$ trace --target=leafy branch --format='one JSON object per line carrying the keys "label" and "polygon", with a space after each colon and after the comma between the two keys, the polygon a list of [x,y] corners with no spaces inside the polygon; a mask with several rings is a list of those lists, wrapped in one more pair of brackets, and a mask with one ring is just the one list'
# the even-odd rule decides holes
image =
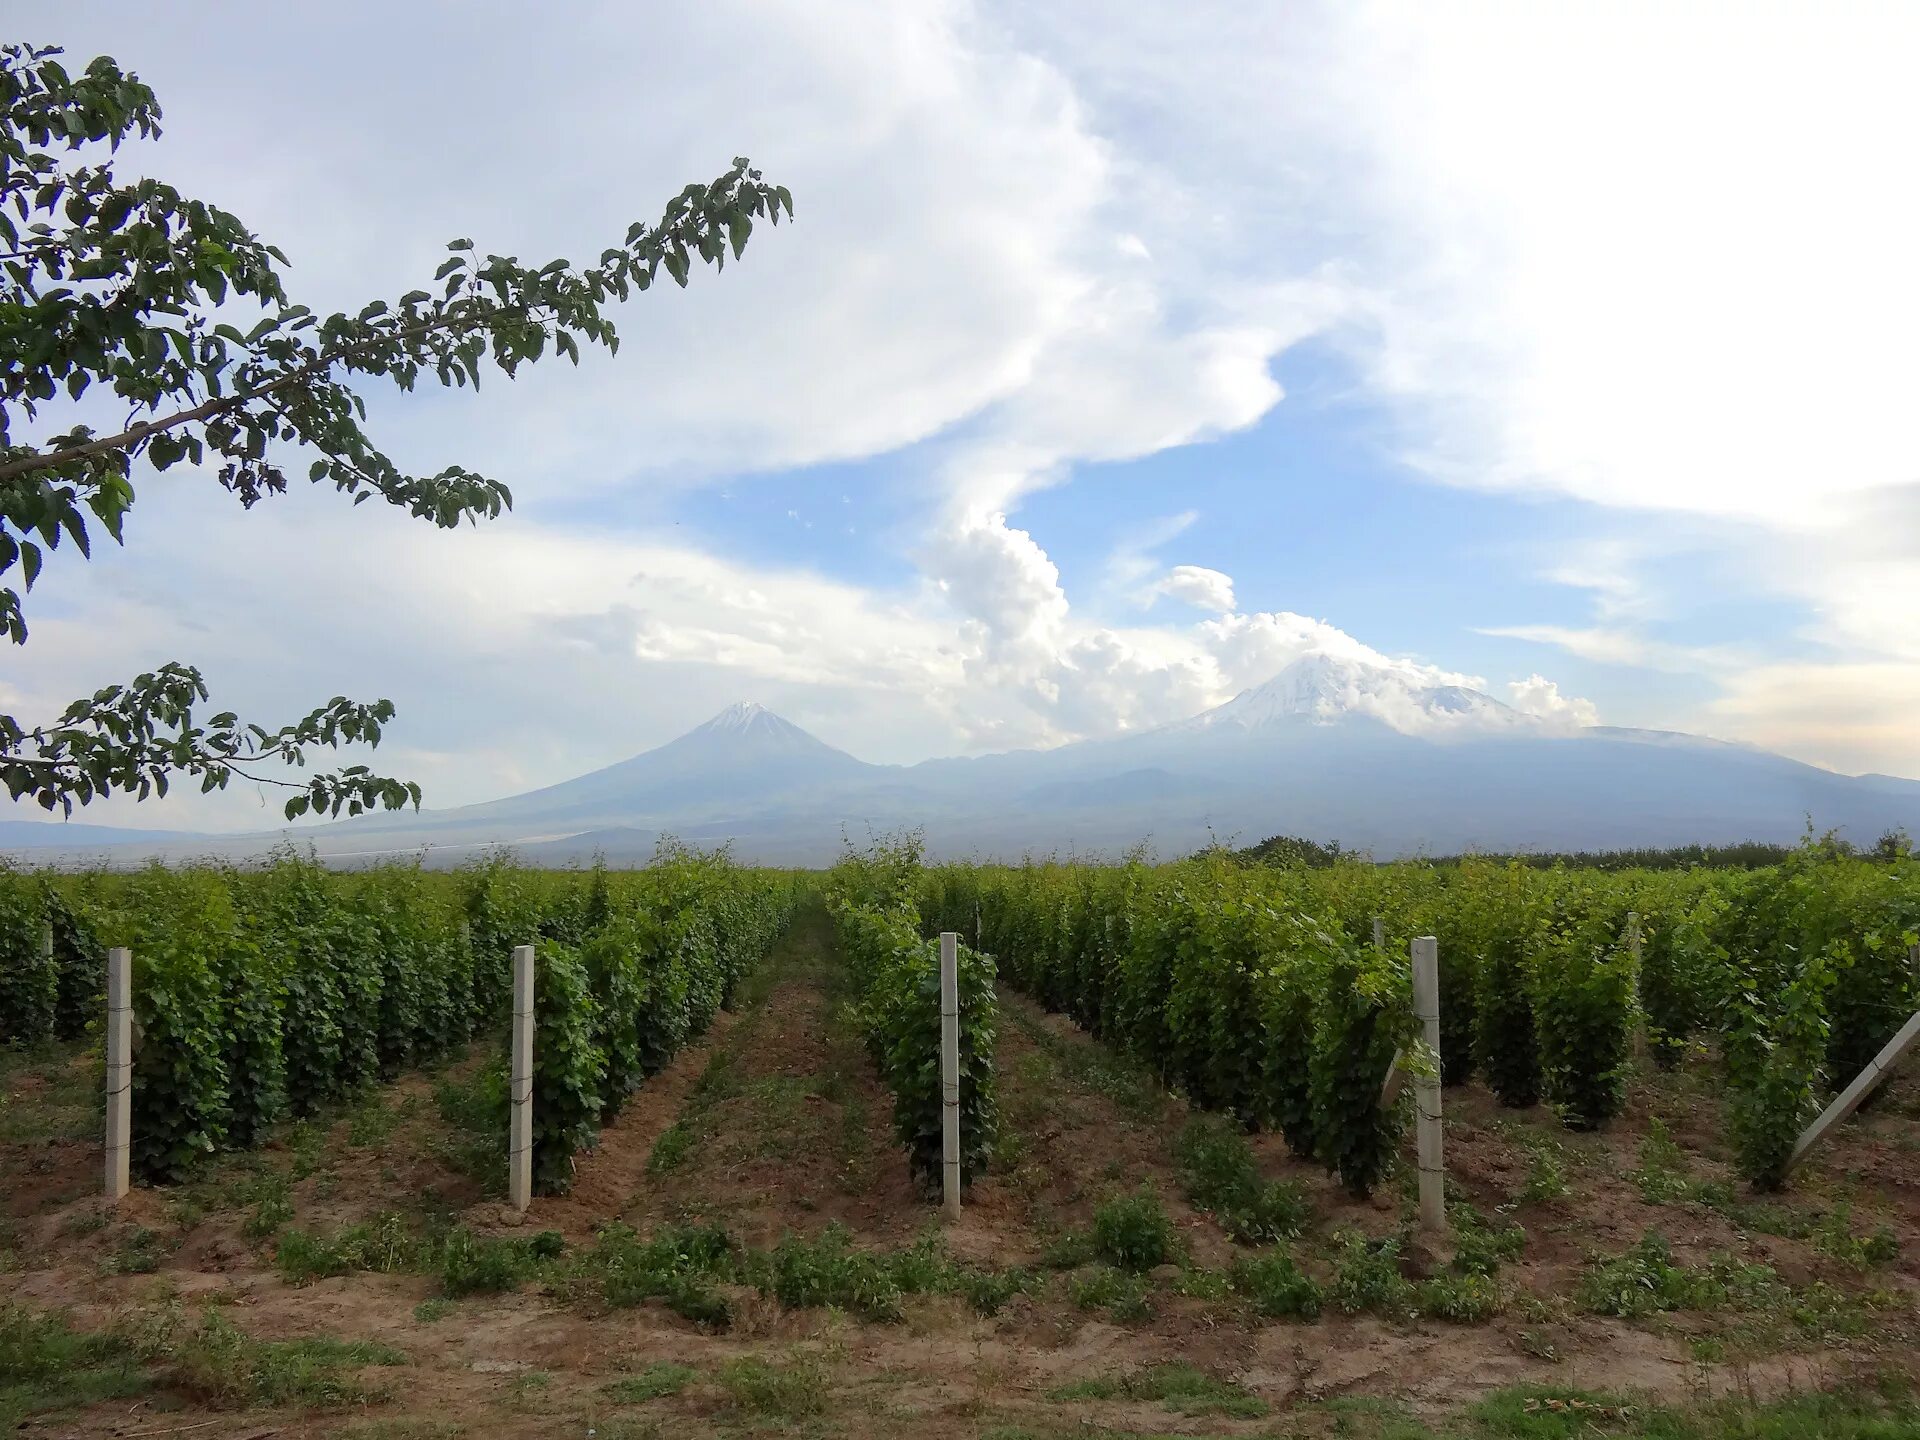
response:
{"label": "leafy branch", "polygon": [[[406,394],[426,376],[446,387],[478,387],[484,369],[514,374],[551,352],[578,364],[583,343],[616,352],[619,338],[606,309],[652,287],[662,271],[685,287],[696,262],[720,270],[742,254],[756,223],[793,216],[792,196],[739,158],[713,182],[685,186],[654,224],[636,223],[593,263],[527,265],[457,238],[426,288],[325,317],[289,300],[279,272],[288,260],[229,213],[152,178],[121,184],[111,164],[123,140],[160,137],[160,107],[150,88],[106,56],[70,75],[53,48],[0,45],[0,516],[0,629],[17,645],[28,639],[23,600],[63,541],[89,559],[96,528],[122,544],[136,460],[160,472],[182,463],[205,468],[247,508],[287,489],[293,452],[309,452],[305,477],[362,502],[376,496],[442,528],[496,517],[513,503],[507,485],[458,464],[421,476],[400,469],[369,436],[360,379],[384,379]],[[204,733],[191,727],[190,700],[206,698],[197,670],[172,665],[71,707],[59,725],[31,730],[0,716],[0,736],[11,793],[68,809],[117,788],[162,794],[167,772],[195,774],[209,790],[261,758],[298,764],[304,746],[376,741],[393,707],[336,702],[277,732],[217,716]],[[288,814],[418,803],[418,789],[352,767],[297,787]],[[69,414],[90,394],[109,393],[127,409],[119,429],[103,434]]]}
{"label": "leafy branch", "polygon": [[307,813],[358,815],[377,806],[391,809],[420,804],[419,785],[378,777],[359,764],[297,781],[257,774],[250,768],[269,761],[295,767],[305,764],[307,748],[359,743],[376,746],[395,709],[388,700],[359,705],[339,696],[295,723],[270,731],[224,711],[197,725],[193,707],[207,699],[207,688],[196,670],[171,663],[124,686],[110,686],[69,706],[55,725],[24,732],[11,717],[0,716],[0,774],[11,796],[70,814],[74,805],[119,792],[165,796],[172,775],[197,777],[202,793],[224,788],[234,776],[297,791],[284,805],[289,820]]}

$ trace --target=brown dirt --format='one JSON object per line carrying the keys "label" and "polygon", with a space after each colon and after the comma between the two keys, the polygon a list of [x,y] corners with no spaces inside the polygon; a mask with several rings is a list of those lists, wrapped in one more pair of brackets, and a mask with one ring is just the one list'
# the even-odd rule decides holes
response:
{"label": "brown dirt", "polygon": [[[1911,1366],[1912,1292],[1920,1288],[1920,1120],[1908,1089],[1845,1130],[1777,1203],[1813,1211],[1848,1201],[1856,1231],[1888,1223],[1902,1244],[1894,1266],[1864,1279],[1805,1241],[1761,1233],[1703,1204],[1648,1204],[1633,1176],[1654,1117],[1683,1145],[1690,1179],[1730,1181],[1716,1100],[1706,1078],[1682,1074],[1636,1084],[1629,1114],[1599,1135],[1569,1135],[1543,1110],[1506,1112],[1477,1084],[1445,1091],[1450,1176],[1481,1214],[1516,1219],[1529,1235],[1525,1254],[1501,1272],[1513,1298],[1488,1324],[1397,1323],[1331,1314],[1314,1324],[1256,1322],[1232,1303],[1180,1298],[1159,1286],[1151,1318],[1126,1325],[1072,1304],[1059,1284],[981,1319],[948,1297],[911,1300],[904,1324],[866,1324],[824,1311],[787,1312],[744,1291],[730,1333],[708,1335],[656,1304],[615,1312],[534,1292],[457,1301],[441,1319],[415,1312],[438,1288],[429,1275],[355,1275],[293,1288],[241,1229],[247,1211],[217,1193],[257,1170],[289,1169],[300,1156],[285,1137],[189,1194],[139,1190],[110,1215],[92,1197],[100,1152],[72,1136],[0,1145],[0,1203],[21,1232],[8,1298],[71,1309],[80,1324],[208,1301],[257,1338],[332,1336],[395,1345],[408,1364],[360,1374],[391,1396],[364,1410],[213,1412],[178,1387],[63,1413],[22,1433],[98,1437],[192,1425],[187,1438],[355,1434],[509,1436],[726,1433],[774,1422],[729,1388],[727,1367],[745,1357],[812,1370],[826,1434],[972,1438],[1001,1425],[1061,1435],[1087,1424],[1154,1433],[1268,1434],[1275,1420],[1179,1415],[1152,1401],[1048,1399],[1055,1387],[1178,1361],[1239,1384],[1305,1436],[1332,1433],[1336,1418],[1318,1402],[1353,1396],[1389,1396],[1432,1418],[1514,1383],[1641,1393],[1678,1404],[1707,1394],[1775,1395]],[[296,1224],[319,1232],[387,1210],[449,1213],[478,1228],[556,1229],[578,1244],[613,1217],[639,1228],[712,1217],[757,1246],[839,1222],[865,1245],[901,1245],[935,1222],[891,1136],[891,1101],[838,1012],[832,955],[816,916],[789,938],[758,996],[636,1093],[579,1166],[572,1192],[515,1217],[443,1158],[433,1076],[407,1077],[382,1097],[396,1118],[386,1133],[355,1145],[351,1117],[336,1119],[305,1152],[315,1169],[292,1187]],[[1128,1088],[1069,1023],[1005,994],[998,1067],[1009,1167],[979,1182],[947,1244],[958,1256],[1001,1265],[1033,1262],[1060,1233],[1084,1228],[1103,1197],[1148,1182],[1163,1196],[1195,1264],[1224,1266],[1235,1250],[1217,1226],[1182,1200],[1170,1147],[1189,1114],[1183,1101]],[[1578,1314],[1567,1298],[1592,1254],[1622,1252],[1654,1229],[1688,1262],[1722,1251],[1774,1265],[1789,1281],[1906,1292],[1865,1337],[1824,1342],[1746,1328],[1742,1316],[1684,1314],[1639,1324]],[[1392,1234],[1409,1211],[1397,1185],[1359,1203],[1273,1136],[1251,1137],[1263,1174],[1297,1181],[1312,1198],[1320,1225],[1297,1250],[1324,1274],[1324,1238],[1342,1227]],[[678,1395],[618,1404],[605,1387],[663,1362],[691,1366],[695,1376]],[[144,1226],[168,1247],[154,1274],[111,1274],[112,1261]],[[1571,1194],[1523,1200],[1535,1149],[1558,1153]],[[681,1164],[654,1174],[648,1159],[676,1121],[696,1137]],[[8,1080],[15,1113],[38,1092]],[[445,1073],[463,1079],[485,1058],[477,1052]]]}
{"label": "brown dirt", "polygon": [[[869,1244],[905,1243],[931,1216],[916,1194],[891,1130],[892,1101],[849,1026],[838,1017],[832,953],[824,916],[803,916],[789,942],[795,959],[780,969],[768,992],[732,1027],[711,1079],[712,1094],[688,1119],[695,1136],[684,1161],[660,1173],[647,1174],[647,1152],[597,1153],[583,1165],[583,1174],[609,1162],[630,1179],[622,1193],[603,1192],[603,1214],[615,1214],[641,1230],[668,1221],[718,1220],[750,1245],[771,1245],[788,1233],[812,1235],[837,1222]],[[648,1151],[673,1120],[670,1116],[644,1139]],[[693,1080],[680,1093],[689,1099]]]}
{"label": "brown dirt", "polygon": [[572,1242],[587,1240],[611,1219],[627,1217],[634,1198],[647,1187],[646,1168],[653,1146],[678,1117],[716,1050],[722,1048],[739,1023],[738,1015],[721,1011],[703,1039],[683,1050],[663,1071],[649,1078],[624,1104],[613,1122],[603,1127],[593,1151],[576,1157],[573,1185],[566,1195],[538,1198],[525,1217],[516,1216],[507,1206],[499,1205],[499,1224],[558,1230]]}

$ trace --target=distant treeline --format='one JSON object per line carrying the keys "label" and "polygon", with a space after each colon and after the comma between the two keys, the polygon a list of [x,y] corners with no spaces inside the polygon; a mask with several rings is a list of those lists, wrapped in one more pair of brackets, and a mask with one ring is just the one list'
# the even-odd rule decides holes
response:
{"label": "distant treeline", "polygon": [[[1799,847],[1758,841],[1745,841],[1724,845],[1692,845],[1588,851],[1493,853],[1431,857],[1429,864],[1452,865],[1468,860],[1511,862],[1547,870],[1557,865],[1604,871],[1712,869],[1757,869],[1780,864]],[[1331,868],[1342,860],[1366,860],[1365,854],[1343,848],[1337,841],[1319,842],[1295,836],[1274,835],[1255,845],[1229,851],[1233,859],[1244,864],[1315,869]],[[1891,861],[1906,858],[1913,853],[1912,841],[1904,831],[1888,831],[1873,846],[1864,849],[1830,834],[1810,842],[1833,856]]]}

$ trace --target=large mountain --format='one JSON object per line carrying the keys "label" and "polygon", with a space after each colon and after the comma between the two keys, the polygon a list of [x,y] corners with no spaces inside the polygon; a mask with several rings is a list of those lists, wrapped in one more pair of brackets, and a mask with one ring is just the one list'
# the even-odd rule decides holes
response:
{"label": "large mountain", "polygon": [[[1024,852],[1116,853],[1143,840],[1161,854],[1178,854],[1214,838],[1248,841],[1286,831],[1393,855],[1481,850],[1597,848],[1798,837],[1808,820],[1864,843],[1897,826],[1920,833],[1920,782],[1877,776],[1846,777],[1765,752],[1681,734],[1546,722],[1465,686],[1430,683],[1412,669],[1313,655],[1215,709],[1163,728],[1055,748],[887,767],[861,762],[757,705],[736,705],[671,743],[570,781],[484,804],[243,837],[142,837],[109,847],[103,828],[12,823],[0,845],[36,856],[252,855],[290,834],[343,864],[425,848],[431,863],[453,863],[480,848],[508,843],[529,860],[561,864],[603,853],[615,864],[645,860],[662,834],[706,844],[730,841],[743,859],[818,864],[873,832],[920,825],[935,855],[1017,856]],[[47,842],[28,850],[30,828]]]}

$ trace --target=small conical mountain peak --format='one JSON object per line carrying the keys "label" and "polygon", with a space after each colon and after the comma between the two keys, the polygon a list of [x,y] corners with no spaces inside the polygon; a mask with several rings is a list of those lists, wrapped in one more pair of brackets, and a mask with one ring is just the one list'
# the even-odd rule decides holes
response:
{"label": "small conical mountain peak", "polygon": [[698,728],[710,732],[744,731],[753,727],[762,717],[782,724],[787,723],[757,702],[736,701],[726,707]]}
{"label": "small conical mountain peak", "polygon": [[830,754],[839,753],[796,725],[756,702],[735,702],[698,727],[662,748],[667,750],[694,745],[708,751],[721,750],[733,755],[744,749],[755,752],[776,751],[788,752],[813,751]]}

